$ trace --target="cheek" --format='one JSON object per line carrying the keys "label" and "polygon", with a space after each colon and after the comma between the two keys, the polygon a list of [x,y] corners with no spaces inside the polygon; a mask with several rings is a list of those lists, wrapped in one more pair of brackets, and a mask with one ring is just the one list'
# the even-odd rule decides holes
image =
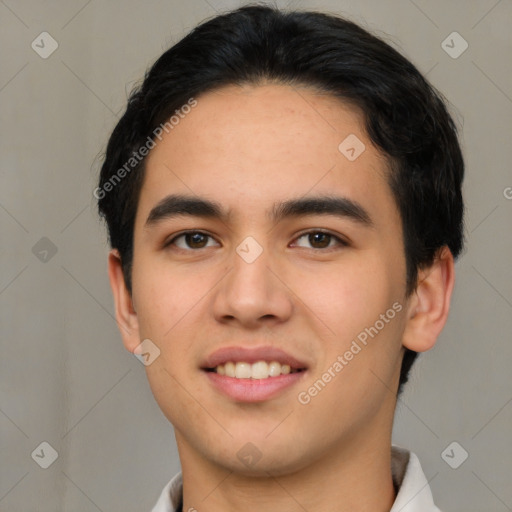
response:
{"label": "cheek", "polygon": [[152,257],[151,254],[140,254],[135,265],[135,257],[132,277],[134,302],[141,331],[158,338],[166,337],[168,332],[183,314],[183,310],[191,309],[194,298],[199,292],[194,292],[194,279],[188,278],[186,273],[177,271],[169,272],[161,258]]}
{"label": "cheek", "polygon": [[[402,296],[402,283],[390,259],[384,259],[376,253],[365,253],[344,261],[343,265],[313,275],[305,274],[299,295],[307,298],[305,302],[310,310],[315,313],[317,327],[321,333],[323,353],[320,357],[311,379],[310,386],[330,369],[336,376],[329,388],[315,404],[319,407],[323,403],[328,409],[342,403],[360,407],[362,403],[377,405],[387,391],[387,387],[392,387],[395,372],[399,362],[403,326],[402,315],[397,309],[404,311]],[[333,366],[337,362],[340,369],[338,356],[342,356],[342,370],[337,373]],[[387,384],[379,382],[379,378]]]}
{"label": "cheek", "polygon": [[[185,365],[192,365],[190,354],[190,341],[194,339],[199,323],[197,317],[199,311],[204,305],[206,291],[211,288],[204,276],[186,270],[168,271],[154,262],[150,264],[149,260],[144,264],[140,261],[138,273],[134,275],[133,286],[135,304],[139,306],[136,311],[141,339],[150,338],[159,348],[161,353],[158,361],[162,364],[172,373],[181,371]],[[159,380],[156,374],[150,377]]]}
{"label": "cheek", "polygon": [[388,309],[398,297],[397,293],[399,288],[393,282],[393,274],[382,259],[368,254],[358,254],[343,259],[339,264],[319,265],[315,271],[301,272],[301,279],[295,279],[294,290],[300,298],[317,317],[323,321],[328,330],[330,336],[335,336],[340,340],[350,340],[366,327],[373,325],[380,315]]}

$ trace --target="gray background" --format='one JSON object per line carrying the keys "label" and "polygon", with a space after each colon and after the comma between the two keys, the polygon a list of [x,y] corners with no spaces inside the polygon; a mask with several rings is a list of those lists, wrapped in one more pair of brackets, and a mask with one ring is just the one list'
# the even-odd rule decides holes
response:
{"label": "gray background", "polygon": [[[113,315],[113,304],[106,271],[106,234],[96,215],[92,194],[100,162],[99,156],[132,87],[152,61],[199,22],[222,11],[239,6],[241,2],[205,0],[173,1],[1,1],[0,6],[0,138],[1,172],[0,207],[1,247],[0,296],[1,327],[0,388],[0,511],[150,511],[163,486],[179,468],[172,429],[154,401],[141,363],[123,348]],[[439,507],[444,511],[485,512],[512,510],[511,462],[512,382],[510,377],[512,317],[512,216],[511,129],[512,107],[512,4],[510,0],[455,1],[397,0],[335,1],[288,1],[290,8],[325,10],[346,15],[396,45],[444,93],[459,124],[468,169],[465,182],[467,251],[457,264],[457,281],[451,316],[436,348],[420,358],[397,411],[393,442],[412,449],[419,456]],[[44,440],[58,451],[58,459],[47,469],[42,469],[30,455]],[[60,46],[45,60],[30,45],[42,31],[48,31]],[[440,44],[455,30],[470,44],[458,58],[452,58]],[[452,465],[467,451],[470,457],[455,470],[440,455],[453,440],[460,444],[450,451]],[[461,50],[461,40],[447,43]]]}

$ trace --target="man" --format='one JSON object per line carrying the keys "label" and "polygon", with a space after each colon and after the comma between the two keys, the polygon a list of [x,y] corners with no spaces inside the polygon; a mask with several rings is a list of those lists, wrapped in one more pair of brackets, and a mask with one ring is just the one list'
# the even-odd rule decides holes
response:
{"label": "man", "polygon": [[247,6],[203,23],[158,59],[130,99],[126,112],[111,135],[95,196],[108,225],[111,247],[108,269],[124,346],[143,360],[154,397],[174,428],[182,470],[164,489],[153,511],[383,511],[438,511],[416,455],[390,444],[396,400],[417,353],[431,349],[446,321],[454,282],[454,261],[463,247],[461,185],[464,167],[454,124],[440,97],[409,61],[383,42],[349,21],[314,12],[284,12],[264,6]]}

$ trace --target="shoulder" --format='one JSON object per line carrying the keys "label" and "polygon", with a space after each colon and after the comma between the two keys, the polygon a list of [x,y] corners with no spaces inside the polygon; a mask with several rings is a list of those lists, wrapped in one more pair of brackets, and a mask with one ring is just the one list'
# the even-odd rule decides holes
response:
{"label": "shoulder", "polygon": [[434,503],[429,483],[424,473],[419,460],[417,456],[413,453],[397,446],[392,446],[392,470],[393,480],[398,490],[397,496],[393,506],[390,512],[441,512]]}

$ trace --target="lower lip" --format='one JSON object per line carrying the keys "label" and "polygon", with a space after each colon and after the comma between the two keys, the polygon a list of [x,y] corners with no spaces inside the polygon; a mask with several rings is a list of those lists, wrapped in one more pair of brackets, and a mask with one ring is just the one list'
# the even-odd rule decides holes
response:
{"label": "lower lip", "polygon": [[220,375],[215,372],[204,371],[215,388],[236,401],[247,402],[260,402],[273,398],[285,389],[295,384],[302,379],[306,371],[302,371],[263,379],[241,379]]}

